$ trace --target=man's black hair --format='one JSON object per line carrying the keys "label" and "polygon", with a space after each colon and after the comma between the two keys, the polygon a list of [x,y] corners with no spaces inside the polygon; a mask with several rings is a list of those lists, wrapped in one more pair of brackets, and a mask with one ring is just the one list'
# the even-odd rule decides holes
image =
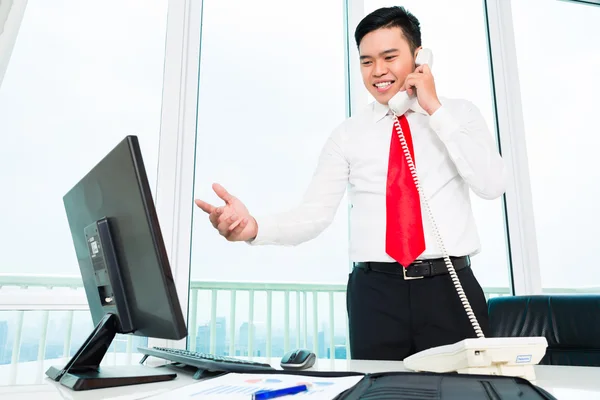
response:
{"label": "man's black hair", "polygon": [[416,49],[421,46],[421,39],[420,24],[417,18],[403,7],[399,6],[381,8],[376,10],[364,17],[355,30],[355,41],[358,48],[364,36],[371,32],[381,28],[388,28],[399,27],[402,31],[405,38],[409,44],[410,49],[413,54]]}

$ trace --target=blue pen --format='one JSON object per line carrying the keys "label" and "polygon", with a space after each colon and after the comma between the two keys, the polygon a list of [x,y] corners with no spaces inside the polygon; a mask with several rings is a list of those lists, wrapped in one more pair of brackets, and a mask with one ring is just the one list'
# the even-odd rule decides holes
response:
{"label": "blue pen", "polygon": [[305,385],[299,385],[297,386],[279,389],[269,390],[262,390],[254,393],[252,399],[255,400],[262,400],[271,399],[283,396],[296,394],[302,392],[307,391],[308,387]]}

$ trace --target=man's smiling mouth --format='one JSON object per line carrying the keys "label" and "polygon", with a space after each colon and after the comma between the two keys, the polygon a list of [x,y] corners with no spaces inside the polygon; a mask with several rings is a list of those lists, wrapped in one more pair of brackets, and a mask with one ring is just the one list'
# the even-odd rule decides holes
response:
{"label": "man's smiling mouth", "polygon": [[395,81],[384,81],[386,82],[382,82],[374,84],[377,88],[384,88],[392,84]]}
{"label": "man's smiling mouth", "polygon": [[373,85],[377,90],[378,92],[382,93],[389,89],[390,86],[396,81],[390,80],[388,81],[383,81],[375,83]]}

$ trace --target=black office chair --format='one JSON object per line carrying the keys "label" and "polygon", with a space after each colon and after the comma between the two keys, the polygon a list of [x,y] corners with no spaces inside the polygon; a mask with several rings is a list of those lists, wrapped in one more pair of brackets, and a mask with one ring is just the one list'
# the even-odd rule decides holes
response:
{"label": "black office chair", "polygon": [[512,337],[545,336],[548,342],[547,352],[539,364],[579,366],[600,366],[600,295],[533,295],[531,296],[512,296],[492,298],[488,300],[488,305],[490,329],[489,337]]}

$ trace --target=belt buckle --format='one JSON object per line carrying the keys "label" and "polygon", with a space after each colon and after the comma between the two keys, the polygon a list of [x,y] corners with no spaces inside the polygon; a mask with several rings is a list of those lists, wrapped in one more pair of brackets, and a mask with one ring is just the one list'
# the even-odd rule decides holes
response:
{"label": "belt buckle", "polygon": [[423,279],[424,277],[425,276],[421,276],[411,277],[407,276],[406,273],[407,268],[404,267],[404,266],[400,266],[402,267],[403,275],[404,280],[410,280]]}

